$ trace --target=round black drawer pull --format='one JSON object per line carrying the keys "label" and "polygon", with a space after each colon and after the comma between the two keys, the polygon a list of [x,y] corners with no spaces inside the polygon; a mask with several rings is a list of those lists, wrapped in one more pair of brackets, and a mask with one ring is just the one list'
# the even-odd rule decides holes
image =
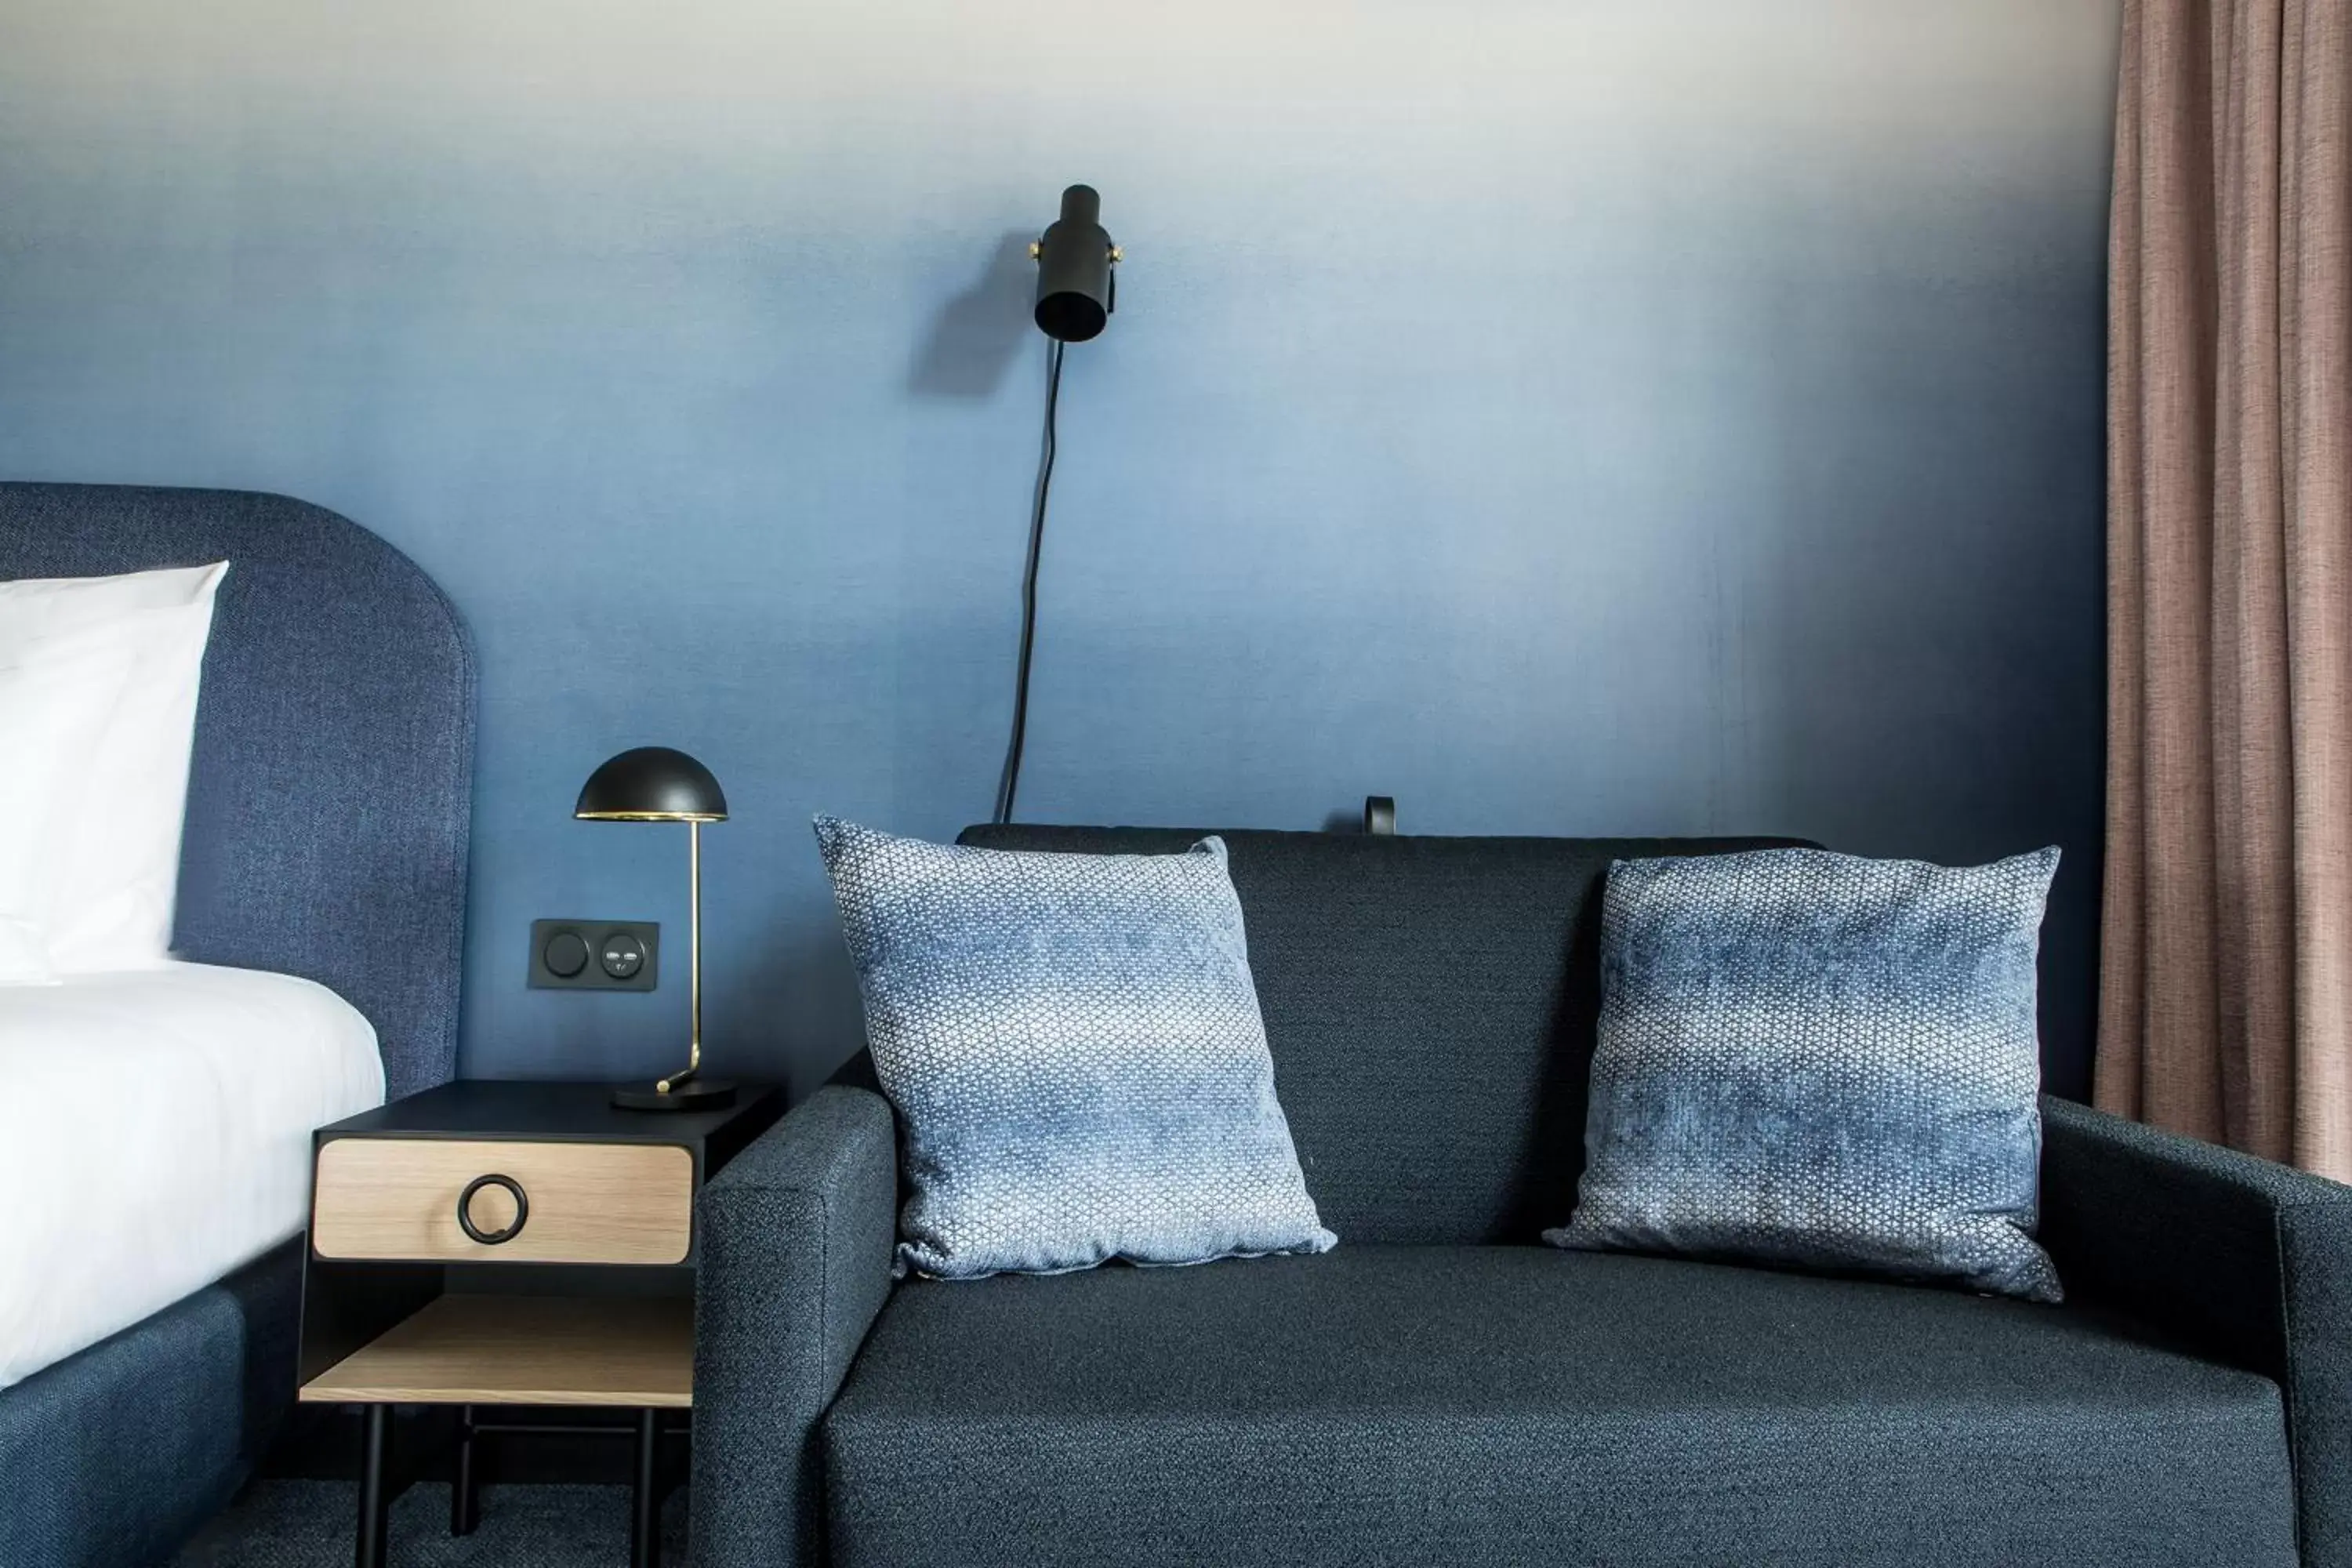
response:
{"label": "round black drawer pull", "polygon": [[[461,1228],[469,1238],[482,1246],[496,1246],[510,1240],[521,1231],[528,1217],[528,1199],[520,1184],[508,1175],[494,1173],[476,1177],[464,1187],[457,1205],[457,1218]],[[503,1188],[512,1197],[515,1206],[514,1217],[504,1228],[485,1232],[476,1225],[469,1212],[472,1199],[485,1185]]]}

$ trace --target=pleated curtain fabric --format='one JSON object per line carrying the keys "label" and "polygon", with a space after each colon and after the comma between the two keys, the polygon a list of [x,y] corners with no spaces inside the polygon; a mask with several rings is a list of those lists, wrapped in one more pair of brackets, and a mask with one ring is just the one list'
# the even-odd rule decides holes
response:
{"label": "pleated curtain fabric", "polygon": [[2119,1113],[2352,1180],[2352,0],[2125,0],[2111,233],[2109,404],[2109,792],[2097,1104]]}

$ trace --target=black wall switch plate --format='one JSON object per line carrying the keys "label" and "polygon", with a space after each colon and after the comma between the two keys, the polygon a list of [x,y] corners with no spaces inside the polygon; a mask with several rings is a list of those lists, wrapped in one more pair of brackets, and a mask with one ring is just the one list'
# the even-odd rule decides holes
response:
{"label": "black wall switch plate", "polygon": [[528,984],[533,988],[550,988],[651,991],[657,986],[659,932],[658,922],[549,919],[532,922]]}

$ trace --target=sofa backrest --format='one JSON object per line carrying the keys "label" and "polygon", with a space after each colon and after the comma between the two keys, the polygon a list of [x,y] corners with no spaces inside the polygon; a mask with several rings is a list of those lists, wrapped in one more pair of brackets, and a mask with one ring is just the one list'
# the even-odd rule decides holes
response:
{"label": "sofa backrest", "polygon": [[1211,831],[1223,837],[1246,922],[1251,963],[1276,1067],[1276,1085],[1320,1218],[1347,1243],[1529,1242],[1570,1215],[1582,1163],[1586,1090],[1598,1006],[1598,941],[1601,893],[1612,860],[1796,845],[1795,839],[1607,839],[1390,837],[1254,831],[1016,826],[968,828],[961,842],[990,847],[1081,852],[1178,852]]}

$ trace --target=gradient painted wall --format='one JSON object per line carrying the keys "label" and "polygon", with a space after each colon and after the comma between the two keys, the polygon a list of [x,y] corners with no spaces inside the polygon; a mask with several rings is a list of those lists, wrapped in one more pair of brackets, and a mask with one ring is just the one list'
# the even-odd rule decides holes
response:
{"label": "gradient painted wall", "polygon": [[577,784],[612,750],[667,742],[710,762],[737,809],[709,837],[713,1052],[727,1069],[813,1076],[852,1047],[856,1006],[806,824],[816,808],[931,836],[986,814],[1001,754],[1044,366],[1022,250],[1071,179],[1097,184],[1128,261],[1112,331],[1070,356],[1024,812],[1035,818],[1313,827],[1390,792],[1409,832],[1796,832],[1856,851],[1973,859],[2057,841],[2068,851],[2045,947],[2045,1038],[2057,1084],[2085,1082],[2101,789],[2103,247],[2116,0],[1209,0],[1154,8],[1049,0],[697,0],[673,5],[466,0],[10,0],[0,11],[0,475],[279,489],[341,510],[393,540],[448,586],[478,637],[484,679],[466,1067],[473,1074],[641,1075],[675,1058],[685,999],[526,992],[526,927],[539,914],[658,918],[683,937],[683,836],[569,820]]}

